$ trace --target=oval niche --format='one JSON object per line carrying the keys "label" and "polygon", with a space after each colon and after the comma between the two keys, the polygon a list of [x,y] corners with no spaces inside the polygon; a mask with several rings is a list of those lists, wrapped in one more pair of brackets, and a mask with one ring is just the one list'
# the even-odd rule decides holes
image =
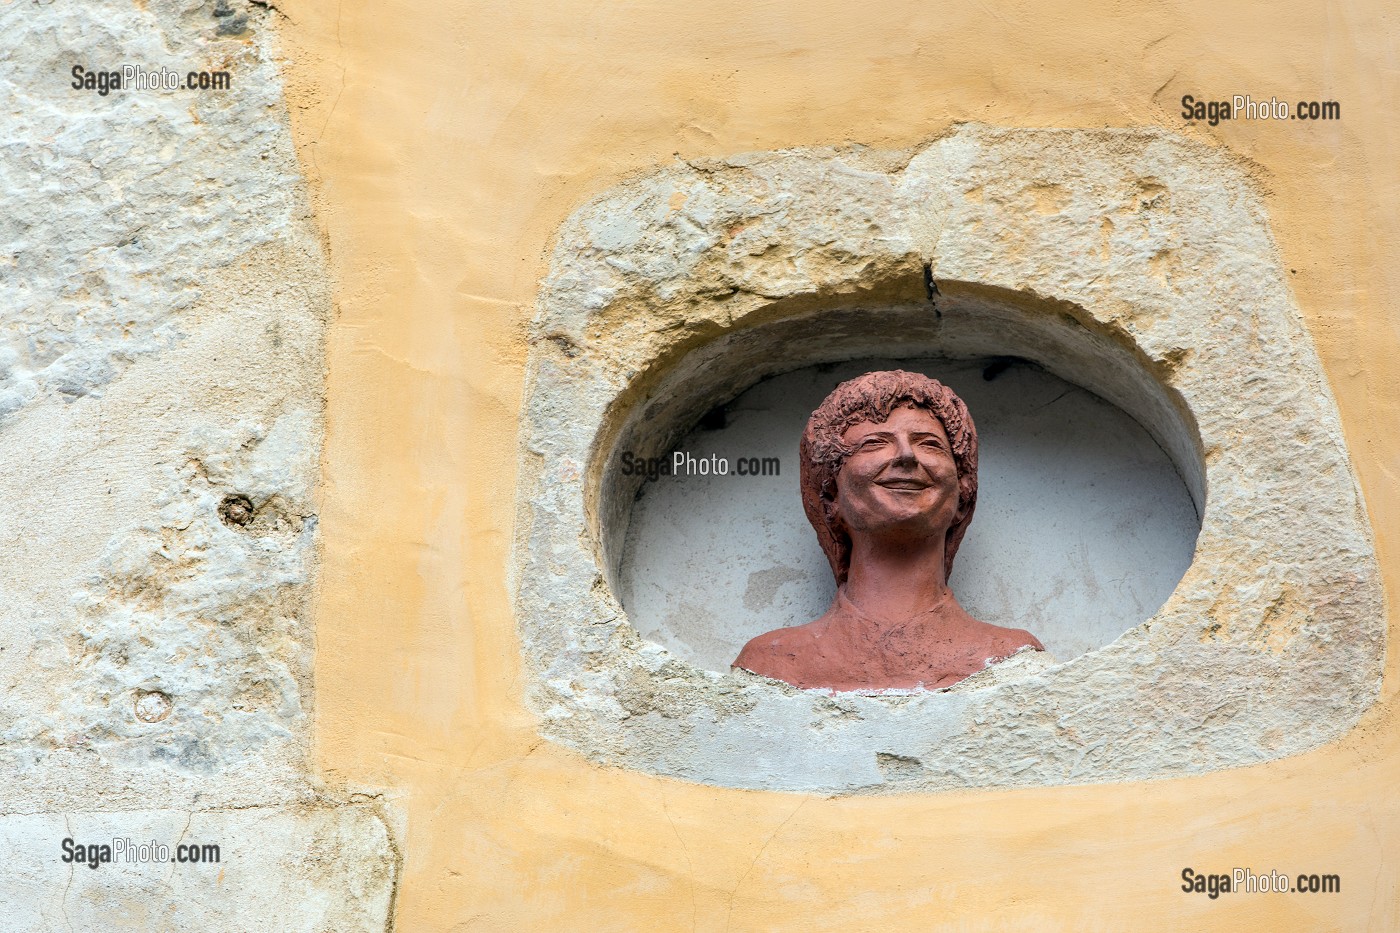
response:
{"label": "oval niche", "polygon": [[972,615],[994,624],[1029,629],[1062,662],[1102,646],[1151,617],[1165,603],[1191,562],[1200,523],[1195,501],[1172,460],[1147,430],[1118,406],[1021,358],[992,357],[977,359],[863,359],[805,367],[766,379],[713,410],[661,458],[677,472],[640,483],[627,530],[618,579],[620,600],[637,632],[701,668],[724,672],[746,640],[770,629],[807,622],[824,613],[835,592],[831,574],[799,502],[797,446],[807,418],[831,389],[846,379],[877,369],[906,369],[938,378],[966,400],[979,432],[979,503],[949,582]]}

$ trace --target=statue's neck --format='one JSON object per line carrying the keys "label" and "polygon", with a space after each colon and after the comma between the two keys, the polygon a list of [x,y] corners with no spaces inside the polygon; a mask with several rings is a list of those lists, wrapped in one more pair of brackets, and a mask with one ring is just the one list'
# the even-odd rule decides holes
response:
{"label": "statue's neck", "polygon": [[907,540],[885,540],[864,536],[853,540],[851,560],[843,591],[846,598],[864,615],[876,621],[901,622],[950,602],[951,594],[946,584],[944,562],[944,540],[942,536],[911,542]]}

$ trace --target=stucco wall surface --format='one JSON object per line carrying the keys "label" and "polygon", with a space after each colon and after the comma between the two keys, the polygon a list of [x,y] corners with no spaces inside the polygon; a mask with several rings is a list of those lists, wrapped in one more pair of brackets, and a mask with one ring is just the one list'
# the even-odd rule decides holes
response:
{"label": "stucco wall surface", "polygon": [[[373,805],[338,799],[308,770],[314,637],[311,597],[318,551],[316,497],[324,407],[324,330],[331,310],[325,268],[291,143],[269,14],[242,4],[15,4],[0,5],[0,192],[0,620],[0,928],[7,930],[140,929],[384,929],[396,863],[392,843]],[[231,72],[228,92],[121,90],[104,94],[70,87],[74,64],[105,72],[128,65]],[[174,847],[182,840],[219,845],[218,864],[104,865],[96,869],[60,861],[62,839],[98,846],[119,838]],[[235,514],[220,507],[231,496],[248,506]]]}
{"label": "stucco wall surface", "polygon": [[[1397,185],[1393,14],[1380,2],[1325,8],[1303,2],[1239,10],[1217,3],[869,3],[328,3],[283,3],[294,131],[330,253],[341,317],[330,333],[323,583],[317,661],[318,763],[346,786],[400,788],[407,812],[397,920],[403,929],[989,930],[1006,929],[1386,929],[1400,925],[1396,883],[1400,812],[1390,791],[1400,776],[1392,676],[1358,727],[1316,751],[1256,766],[1147,783],[851,798],[721,789],[600,766],[542,739],[524,700],[525,682],[507,581],[527,327],[561,222],[589,198],[671,161],[848,142],[895,150],[922,144],[969,120],[995,127],[1154,127],[1188,137],[1242,166],[1269,219],[1280,263],[1333,389],[1390,596],[1400,575],[1394,462],[1400,462],[1397,307]],[[1178,890],[1185,866],[1221,871],[1237,865],[1340,873],[1341,895],[1207,898]],[[1183,125],[1177,101],[1183,94],[1340,100],[1341,123]]]}
{"label": "stucco wall surface", "polygon": [[[671,160],[852,143],[897,151],[929,143],[966,121],[999,128],[1161,128],[1216,150],[1249,177],[1275,235],[1278,265],[1318,348],[1365,501],[1389,601],[1400,578],[1400,433],[1400,271],[1389,261],[1400,242],[1395,14],[1381,2],[1239,8],[1193,0],[1130,8],[1110,3],[719,2],[614,4],[293,0],[245,9],[153,2],[46,6],[15,1],[0,7],[6,44],[5,225],[4,288],[2,467],[4,750],[3,831],[12,869],[0,899],[15,928],[162,927],[142,911],[166,897],[177,930],[205,902],[216,920],[246,909],[261,929],[384,929],[397,855],[396,930],[1393,929],[1400,925],[1396,651],[1390,649],[1381,696],[1355,727],[1317,750],[1263,764],[1145,783],[854,797],[718,788],[601,766],[543,739],[530,709],[508,581],[528,327],[557,230],[580,203]],[[245,851],[223,887],[191,873],[74,876],[55,860],[61,816],[66,830],[169,834],[180,822]],[[74,49],[105,59],[231,60],[240,93],[227,98],[74,98],[66,83]],[[1183,125],[1177,101],[1182,94],[1340,100],[1340,123]],[[1341,894],[1205,897],[1179,891],[1181,868],[1338,873]],[[216,516],[223,494],[242,485],[258,503],[280,501],[260,536],[234,532]],[[332,305],[324,455],[318,464],[321,329]],[[152,724],[135,718],[136,690],[170,690],[171,715]],[[307,177],[326,254],[301,225],[296,173]],[[391,846],[378,803],[346,804],[356,790],[401,800]],[[317,572],[313,731],[308,587]],[[272,60],[285,54],[288,135]],[[299,763],[314,742],[314,773]]]}

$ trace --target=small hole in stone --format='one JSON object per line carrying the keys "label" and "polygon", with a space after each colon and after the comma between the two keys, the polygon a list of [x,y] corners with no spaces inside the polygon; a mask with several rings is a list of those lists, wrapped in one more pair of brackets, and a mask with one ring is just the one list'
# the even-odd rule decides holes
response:
{"label": "small hole in stone", "polygon": [[159,691],[138,691],[134,706],[134,712],[137,719],[146,723],[154,723],[162,721],[169,716],[173,708],[173,704],[169,696]]}
{"label": "small hole in stone", "polygon": [[248,497],[241,495],[231,495],[224,498],[220,504],[218,510],[221,520],[230,526],[247,527],[253,520],[255,511],[251,501]]}

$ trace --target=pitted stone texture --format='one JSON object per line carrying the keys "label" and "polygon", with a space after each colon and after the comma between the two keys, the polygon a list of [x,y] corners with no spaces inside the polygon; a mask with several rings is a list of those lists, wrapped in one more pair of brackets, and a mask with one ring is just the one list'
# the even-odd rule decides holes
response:
{"label": "pitted stone texture", "polygon": [[[1320,364],[1286,287],[1261,206],[1241,169],[1222,153],[1157,131],[996,130],[966,126],[915,153],[881,154],[859,149],[789,151],[669,168],[629,181],[580,208],[562,229],[539,303],[527,390],[515,576],[518,618],[543,734],[604,762],[721,785],[843,793],[1130,780],[1208,771],[1296,754],[1346,733],[1378,693],[1384,646],[1383,604],[1371,538]],[[815,363],[877,356],[969,358],[1002,354],[1028,357],[1127,410],[1170,452],[1204,515],[1194,563],[1155,617],[1098,650],[1047,668],[1023,664],[951,691],[893,696],[821,695],[744,674],[703,672],[637,636],[612,593],[634,487],[616,480],[619,449],[663,454],[705,411],[766,376]]]}
{"label": "pitted stone texture", "polygon": [[[9,777],[0,793],[2,811],[267,803],[306,799],[311,626],[306,603],[316,555],[314,493],[322,428],[322,341],[329,303],[323,257],[311,228],[264,16],[251,17],[231,39],[211,4],[155,2],[119,10],[87,6],[7,7],[0,15],[14,52],[2,80],[15,105],[0,115],[7,156],[0,160],[0,183],[8,192],[0,342],[0,591],[0,766]],[[232,88],[224,92],[121,90],[103,96],[69,87],[73,62],[96,70],[132,65],[232,72]],[[248,497],[256,513],[246,528],[221,522],[217,506],[231,493]]]}
{"label": "pitted stone texture", "polygon": [[[203,284],[223,301],[184,313],[182,341],[163,352],[135,360],[97,398],[37,400],[11,416],[0,432],[0,497],[10,505],[0,522],[7,560],[0,568],[0,629],[5,635],[0,671],[6,682],[0,764],[13,778],[0,794],[4,810],[93,807],[95,800],[126,808],[171,803],[242,805],[302,798],[309,792],[305,770],[313,636],[307,601],[316,558],[314,490],[321,432],[322,271],[313,244],[291,237],[286,244],[256,249],[231,270],[211,271]],[[230,493],[246,496],[256,509],[247,527],[231,527],[220,518],[219,505]],[[169,698],[168,714],[151,723],[138,714],[137,703],[153,691]],[[253,270],[268,278],[247,282]]]}
{"label": "pitted stone texture", "polygon": [[[6,209],[0,217],[0,303],[6,309],[0,335],[0,419],[35,399],[53,396],[69,400],[98,392],[134,360],[179,340],[184,313],[209,294],[203,272],[285,235],[296,213],[299,174],[280,119],[281,83],[258,22],[244,36],[221,38],[213,4],[156,0],[150,4],[78,4],[37,11],[23,4],[0,7],[0,22],[9,52],[0,91],[9,104],[0,115],[0,190],[6,191]],[[105,95],[70,87],[75,63],[89,70],[117,70],[126,65],[187,71],[230,70],[234,86],[228,92],[117,90]]]}
{"label": "pitted stone texture", "polygon": [[[0,261],[0,711],[0,854],[17,871],[0,894],[3,929],[384,929],[395,857],[383,825],[371,813],[329,800],[308,767],[313,631],[309,604],[317,560],[315,488],[322,435],[324,332],[330,309],[328,278],[292,146],[268,7],[250,9],[244,1],[153,0],[136,4],[6,4],[0,12],[9,52],[0,82],[10,105],[0,112],[0,185],[6,193]],[[64,815],[84,832],[167,830],[203,826],[231,855],[222,873],[75,874],[57,862]],[[103,96],[70,88],[72,64],[94,69],[227,70],[233,85],[224,92],[121,90]],[[219,509],[230,496],[247,500],[246,522],[229,523]]]}
{"label": "pitted stone texture", "polygon": [[[290,137],[267,13],[244,17],[246,5],[156,1],[118,9],[92,5],[6,6],[0,16],[13,53],[1,81],[13,106],[5,110],[0,183],[8,193],[0,291],[0,553],[0,770],[0,811],[267,804],[306,799],[312,632],[307,603],[316,555],[314,494],[322,429],[322,343],[329,302],[323,257],[313,232]],[[228,70],[233,84],[227,91],[117,89],[105,96],[70,88],[74,63],[93,69]],[[233,494],[248,497],[256,514],[242,529],[221,522],[217,506]]]}

